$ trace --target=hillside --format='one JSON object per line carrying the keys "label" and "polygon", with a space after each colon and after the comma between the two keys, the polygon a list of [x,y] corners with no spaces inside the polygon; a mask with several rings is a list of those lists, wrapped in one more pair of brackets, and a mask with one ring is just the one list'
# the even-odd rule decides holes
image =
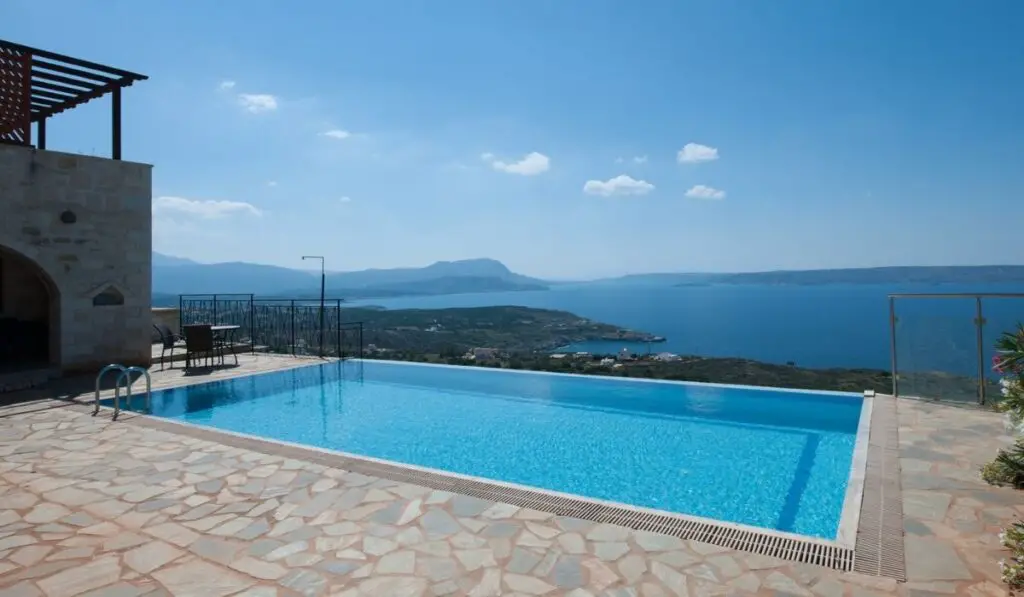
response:
{"label": "hillside", "polygon": [[[327,294],[349,298],[368,298],[476,292],[489,292],[548,289],[547,283],[511,272],[503,263],[489,259],[474,259],[461,261],[439,262],[420,268],[375,269],[327,274],[325,286]],[[201,264],[185,259],[153,253],[153,283],[154,299],[167,300],[165,295],[227,293],[251,293],[262,296],[315,296],[319,294],[319,276],[312,271],[240,262],[229,263]]]}
{"label": "hillside", "polygon": [[153,252],[152,255],[152,263],[154,267],[178,266],[183,265],[198,265],[198,263],[192,260]]}
{"label": "hillside", "polygon": [[1024,283],[1024,265],[992,265],[988,266],[902,266],[871,268],[828,269],[812,270],[787,270],[735,273],[658,273],[634,274],[586,282],[593,285],[668,286],[685,287],[718,284],[769,285],[877,284],[1007,284]]}
{"label": "hillside", "polygon": [[1024,283],[1024,266],[1009,265],[994,266],[918,266],[794,271],[778,271],[731,274],[723,274],[713,282],[731,284],[792,285],[847,284],[980,284],[1003,283]]}
{"label": "hillside", "polygon": [[491,259],[471,259],[456,261],[442,261],[420,268],[372,269],[332,274],[328,275],[328,284],[341,288],[392,287],[431,280],[464,278],[497,279],[513,284],[521,284],[547,287],[543,281],[514,273],[499,261]]}
{"label": "hillside", "polygon": [[313,288],[319,289],[319,277],[308,272],[274,266],[246,263],[235,263],[160,265],[153,264],[153,293],[184,294],[228,293],[253,293],[263,295],[277,294],[292,289],[302,289],[308,291]]}

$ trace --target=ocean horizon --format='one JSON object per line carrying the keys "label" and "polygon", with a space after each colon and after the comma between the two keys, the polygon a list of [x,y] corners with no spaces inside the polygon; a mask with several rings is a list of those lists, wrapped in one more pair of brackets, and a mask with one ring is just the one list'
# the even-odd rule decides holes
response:
{"label": "ocean horizon", "polygon": [[[682,287],[644,284],[563,284],[549,290],[408,297],[352,301],[351,306],[375,305],[391,309],[472,307],[510,305],[562,310],[595,320],[665,337],[665,343],[587,342],[565,347],[567,351],[614,353],[625,347],[636,353],[660,352],[711,357],[733,357],[813,368],[850,368],[891,369],[891,343],[888,295],[902,293],[1024,293],[1024,285],[989,284],[966,288],[959,285],[715,285]],[[942,371],[964,375],[977,374],[976,301],[972,298],[901,298],[896,300],[897,326],[896,340],[900,371]],[[985,368],[994,353],[992,346],[998,335],[1024,321],[1024,299],[994,298],[983,300],[983,339]]]}

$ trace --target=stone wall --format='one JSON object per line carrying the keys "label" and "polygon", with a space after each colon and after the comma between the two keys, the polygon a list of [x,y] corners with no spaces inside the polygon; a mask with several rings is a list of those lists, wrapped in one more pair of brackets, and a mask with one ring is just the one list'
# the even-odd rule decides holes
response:
{"label": "stone wall", "polygon": [[49,360],[64,372],[93,371],[110,362],[148,366],[151,360],[151,254],[152,230],[151,165],[16,146],[0,146],[0,251],[15,252],[37,266],[55,302],[50,324],[54,331]]}

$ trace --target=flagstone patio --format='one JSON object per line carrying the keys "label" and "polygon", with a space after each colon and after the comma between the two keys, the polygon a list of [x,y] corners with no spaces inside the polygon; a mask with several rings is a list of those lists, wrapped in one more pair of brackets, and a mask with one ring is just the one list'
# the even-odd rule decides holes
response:
{"label": "flagstone patio", "polygon": [[[214,441],[175,431],[130,414],[111,422],[108,410],[93,418],[88,407],[48,396],[89,400],[89,392],[68,386],[23,392],[0,410],[0,597],[44,595],[48,597],[166,595],[225,596],[362,595],[540,595],[642,597],[726,594],[849,595],[1000,595],[998,529],[1024,511],[1020,493],[983,484],[976,469],[1007,441],[999,417],[993,413],[908,400],[898,401],[907,582],[836,571],[610,525],[590,522],[356,474],[309,460],[239,447],[230,435]],[[244,355],[240,367],[186,377],[178,370],[153,373],[155,388],[307,364],[309,360]]]}

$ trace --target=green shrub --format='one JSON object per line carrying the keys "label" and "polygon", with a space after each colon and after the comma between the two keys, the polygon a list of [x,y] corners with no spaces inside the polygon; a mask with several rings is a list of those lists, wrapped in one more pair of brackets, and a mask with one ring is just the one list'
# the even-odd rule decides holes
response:
{"label": "green shrub", "polygon": [[1024,588],[1024,523],[1018,520],[1014,522],[1000,534],[1000,539],[1003,546],[1010,550],[1010,558],[1002,560],[999,563],[1003,581],[1008,585],[1011,590],[1018,591]]}
{"label": "green shrub", "polygon": [[1009,486],[1018,489],[1024,489],[1024,439],[1018,439],[1010,449],[1001,449],[993,461],[983,466],[981,476],[986,482],[994,485]]}
{"label": "green shrub", "polygon": [[1019,489],[1024,489],[1024,434],[1024,388],[1022,377],[1024,370],[1024,325],[1019,325],[1015,331],[1004,333],[996,343],[997,353],[993,360],[993,370],[1003,376],[1000,381],[1003,396],[995,408],[1006,414],[1006,427],[1015,435],[1021,436],[1010,449],[1000,449],[995,459],[982,467],[981,473],[982,479],[991,484],[1009,486]]}

